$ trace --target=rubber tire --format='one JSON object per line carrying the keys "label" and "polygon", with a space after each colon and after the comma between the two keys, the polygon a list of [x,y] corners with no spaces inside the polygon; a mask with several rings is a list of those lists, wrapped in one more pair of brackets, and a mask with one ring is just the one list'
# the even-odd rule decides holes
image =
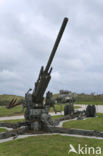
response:
{"label": "rubber tire", "polygon": [[96,109],[95,105],[88,105],[86,109],[86,116],[89,117],[95,117],[96,115]]}

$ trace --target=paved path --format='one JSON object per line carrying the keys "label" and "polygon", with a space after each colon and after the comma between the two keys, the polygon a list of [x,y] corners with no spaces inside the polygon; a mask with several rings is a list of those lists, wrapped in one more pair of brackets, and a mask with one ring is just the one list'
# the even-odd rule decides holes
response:
{"label": "paved path", "polygon": [[58,127],[63,127],[63,123],[74,120],[77,120],[77,118],[73,118],[75,119],[64,120],[60,122],[59,123],[57,126]]}
{"label": "paved path", "polygon": [[18,116],[14,116],[6,117],[0,117],[0,121],[5,120],[13,120],[20,119],[24,119],[24,116],[22,115]]}
{"label": "paved path", "polygon": [[[44,133],[46,134],[41,134],[27,135],[22,135],[16,136],[18,137],[14,140],[22,138],[26,138],[31,136],[35,137],[33,136],[41,136],[45,135],[43,136],[48,135],[57,135],[58,134],[62,136],[67,136],[78,137],[83,138],[96,139],[102,139],[103,141],[103,138],[101,137],[90,136],[92,137],[88,136],[78,135],[67,134],[55,133]],[[12,138],[14,137],[11,137],[6,139],[2,139],[1,138],[0,143],[7,142],[15,139]]]}
{"label": "paved path", "polygon": [[[103,105],[95,105],[96,107],[96,112],[99,113],[103,113]],[[83,104],[75,104],[75,106],[79,106],[82,107],[77,110],[86,110],[87,105]]]}

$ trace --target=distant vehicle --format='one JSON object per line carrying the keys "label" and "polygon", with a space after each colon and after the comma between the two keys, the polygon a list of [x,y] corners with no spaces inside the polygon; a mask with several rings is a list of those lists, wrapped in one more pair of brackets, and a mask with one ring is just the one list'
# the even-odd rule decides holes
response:
{"label": "distant vehicle", "polygon": [[57,103],[61,104],[65,104],[64,109],[64,115],[69,115],[67,114],[71,115],[74,114],[74,103],[76,99],[76,94],[71,92],[72,91],[64,90],[60,90],[59,93],[58,97],[56,99]]}
{"label": "distant vehicle", "polygon": [[58,97],[56,99],[57,103],[74,103],[76,99],[76,94],[71,92],[72,91],[64,90],[60,90],[59,93]]}

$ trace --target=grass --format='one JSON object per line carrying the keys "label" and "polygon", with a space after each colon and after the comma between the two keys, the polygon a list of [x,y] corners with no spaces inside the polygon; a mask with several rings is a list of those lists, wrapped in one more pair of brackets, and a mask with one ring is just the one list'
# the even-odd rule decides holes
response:
{"label": "grass", "polygon": [[[0,117],[14,116],[19,115],[23,115],[24,113],[22,111],[22,106],[20,105],[21,106],[17,106],[13,108],[9,109],[8,109],[4,106],[0,107]],[[64,105],[58,105],[60,104],[56,105],[56,110],[59,111],[63,111],[64,109]],[[54,112],[53,108],[50,108],[50,112]],[[80,108],[80,106],[75,106],[75,109]]]}
{"label": "grass", "polygon": [[82,107],[79,106],[74,106],[74,109],[78,109]]}
{"label": "grass", "polygon": [[1,120],[0,123],[2,122],[5,123],[12,123],[23,122],[25,120],[23,119],[15,119],[17,120],[13,119],[15,120]]}
{"label": "grass", "polygon": [[77,94],[76,100],[76,104],[92,104],[99,105],[103,105],[103,94],[97,95],[93,94],[95,93],[87,94],[81,93],[83,94]]}
{"label": "grass", "polygon": [[63,123],[63,127],[68,128],[84,129],[87,130],[96,130],[103,131],[103,114],[102,113],[98,113],[97,116],[99,117],[93,118],[89,118],[85,120],[74,120]]}
{"label": "grass", "polygon": [[5,106],[1,106],[3,107],[0,107],[0,117],[9,116],[22,115],[23,114],[22,110],[22,106],[17,106],[11,109],[7,109]]}
{"label": "grass", "polygon": [[80,104],[93,105],[103,105],[103,101],[76,101],[75,104]]}
{"label": "grass", "polygon": [[[49,135],[51,136],[46,135],[44,136],[34,136],[26,138],[18,139],[19,140],[14,140],[0,144],[0,156],[68,156],[68,152],[70,148],[69,147],[70,143],[71,144],[76,148],[77,151],[78,147],[78,144],[82,144],[80,145],[84,147],[85,145],[85,143],[88,147],[92,147],[91,146],[95,148],[98,146],[102,148],[103,146],[103,140],[99,140],[86,138],[78,138],[66,136],[54,135]],[[69,155],[72,156],[78,155],[78,154],[70,153]],[[84,154],[79,154],[81,156]],[[103,156],[103,153],[100,155]],[[94,156],[96,156],[96,154],[93,155]],[[92,155],[91,153],[90,156],[92,156]],[[87,156],[86,154],[85,156]]]}
{"label": "grass", "polygon": [[8,130],[4,128],[0,128],[0,133],[3,132],[7,132]]}
{"label": "grass", "polygon": [[[92,94],[94,93],[88,94],[80,93],[82,94],[77,94],[76,100],[76,104],[92,104],[99,105],[103,105],[103,94],[98,95]],[[17,99],[18,102],[22,100],[23,99],[25,98],[21,96],[14,95],[2,94],[4,95],[0,95],[0,103],[1,107],[3,105],[7,106],[5,105],[8,105],[13,98],[16,99]],[[55,100],[57,98],[59,94],[57,93],[58,94],[54,94],[53,97]]]}
{"label": "grass", "polygon": [[57,119],[63,116],[64,115],[55,115],[57,116],[52,116],[53,121],[55,119]]}
{"label": "grass", "polygon": [[99,101],[98,102],[96,101],[83,101],[85,102],[81,101],[83,102],[75,102],[75,104],[80,104],[93,105],[103,105],[103,102]]}
{"label": "grass", "polygon": [[[64,104],[55,104],[55,107],[56,111],[60,112],[61,110],[62,112],[64,108]],[[51,106],[50,111],[50,112],[54,112],[53,108]]]}
{"label": "grass", "polygon": [[[63,111],[64,111],[64,106],[67,104],[57,104],[56,103],[55,108],[58,112]],[[74,106],[75,110],[76,109],[82,108],[79,106]],[[50,111],[50,112],[54,112],[53,108],[51,106]]]}
{"label": "grass", "polygon": [[16,99],[18,100],[16,101],[19,101],[25,98],[21,96],[12,95],[4,94],[2,95],[0,95],[0,105],[6,105],[4,106],[8,105],[13,98]]}
{"label": "grass", "polygon": [[[4,120],[0,121],[0,122],[9,123],[14,123],[26,121],[23,119],[17,119],[15,120]],[[57,116],[52,116],[52,118],[53,120],[59,118],[63,116],[64,115],[55,115]]]}

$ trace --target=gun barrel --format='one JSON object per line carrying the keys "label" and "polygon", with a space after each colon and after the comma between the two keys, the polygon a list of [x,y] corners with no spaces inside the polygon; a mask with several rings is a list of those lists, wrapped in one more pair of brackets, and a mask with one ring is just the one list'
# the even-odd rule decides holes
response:
{"label": "gun barrel", "polygon": [[55,54],[57,49],[62,36],[65,29],[66,25],[68,21],[68,18],[64,18],[64,19],[59,32],[56,40],[53,48],[50,56],[46,67],[45,70],[46,73],[49,69]]}

